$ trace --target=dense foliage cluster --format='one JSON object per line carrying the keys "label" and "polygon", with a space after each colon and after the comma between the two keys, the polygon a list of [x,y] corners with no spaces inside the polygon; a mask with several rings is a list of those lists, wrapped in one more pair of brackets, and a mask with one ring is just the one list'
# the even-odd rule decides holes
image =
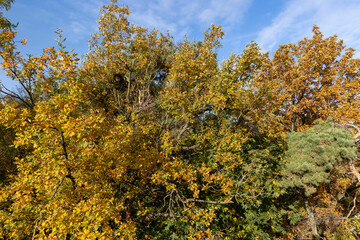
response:
{"label": "dense foliage cluster", "polygon": [[[2,85],[0,110],[0,236],[4,239],[316,239],[358,239],[360,235],[360,212],[358,195],[360,183],[360,174],[358,170],[360,129],[360,59],[354,58],[354,50],[346,47],[336,36],[325,38],[315,25],[312,38],[300,40],[297,44],[281,45],[271,58],[253,42],[247,45],[242,54],[233,54],[219,65],[216,52],[224,35],[220,27],[212,26],[206,31],[202,41],[185,40],[177,43],[168,35],[131,24],[128,20],[129,10],[113,1],[101,9],[98,32],[92,35],[89,51],[81,61],[74,52],[67,50],[60,29],[57,48],[46,48],[41,55],[23,57],[16,49],[15,33],[11,27],[3,26],[0,35],[2,66],[8,76],[18,82],[22,91],[14,92]],[[8,8],[11,1],[0,1],[3,7]]]}

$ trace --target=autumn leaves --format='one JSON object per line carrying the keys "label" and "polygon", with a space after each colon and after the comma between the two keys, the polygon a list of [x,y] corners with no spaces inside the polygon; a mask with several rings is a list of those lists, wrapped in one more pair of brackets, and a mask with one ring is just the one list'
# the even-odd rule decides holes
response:
{"label": "autumn leaves", "polygon": [[11,143],[0,140],[1,149],[9,154],[0,154],[2,170],[9,172],[2,180],[0,203],[0,235],[12,239],[67,239],[287,239],[323,236],[336,238],[337,234],[353,235],[357,230],[353,219],[357,216],[357,183],[356,174],[347,174],[357,171],[358,154],[351,131],[343,123],[350,124],[356,129],[359,123],[360,61],[353,58],[354,50],[346,48],[335,36],[324,38],[318,28],[314,26],[312,38],[281,46],[271,58],[254,43],[249,43],[242,54],[233,54],[219,65],[216,52],[224,33],[219,26],[211,26],[200,42],[183,41],[175,44],[169,36],[131,24],[128,20],[129,10],[113,1],[101,9],[98,32],[92,36],[89,52],[81,62],[74,53],[67,51],[60,30],[57,48],[46,48],[41,56],[23,57],[16,50],[14,33],[7,28],[1,32],[1,54],[5,71],[23,87],[23,93],[15,93],[2,87],[3,98],[0,115],[1,131]]}

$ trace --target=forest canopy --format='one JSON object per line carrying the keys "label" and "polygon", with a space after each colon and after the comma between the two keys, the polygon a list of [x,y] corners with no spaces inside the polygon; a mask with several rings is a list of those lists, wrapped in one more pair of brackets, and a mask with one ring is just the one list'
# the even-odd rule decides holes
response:
{"label": "forest canopy", "polygon": [[[91,36],[89,52],[81,60],[74,51],[68,51],[62,31],[58,30],[57,47],[45,47],[41,55],[24,56],[17,50],[18,44],[26,45],[26,40],[18,41],[16,37],[16,26],[0,14],[0,51],[1,65],[7,76],[17,82],[22,91],[16,92],[1,84],[0,120],[0,238],[5,239],[302,239],[360,239],[360,212],[358,195],[360,183],[359,163],[360,131],[360,59],[354,57],[354,49],[346,47],[337,36],[324,37],[319,28],[314,25],[312,37],[279,46],[272,56],[251,41],[241,54],[233,54],[219,64],[217,54],[224,33],[220,26],[211,25],[201,40],[175,42],[170,35],[129,23],[130,10],[112,0],[100,9],[98,31]],[[8,9],[12,1],[0,1],[0,9]]]}

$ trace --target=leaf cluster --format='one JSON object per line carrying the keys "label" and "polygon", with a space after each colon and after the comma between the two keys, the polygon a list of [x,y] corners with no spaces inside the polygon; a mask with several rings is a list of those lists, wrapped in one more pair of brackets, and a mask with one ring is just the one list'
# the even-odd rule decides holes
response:
{"label": "leaf cluster", "polygon": [[[359,151],[360,61],[354,57],[354,50],[346,48],[336,36],[325,38],[315,25],[312,38],[300,40],[297,44],[281,45],[271,58],[254,42],[249,43],[241,54],[233,54],[219,65],[217,54],[224,34],[220,26],[211,25],[200,42],[185,40],[175,43],[170,35],[132,24],[129,20],[130,10],[113,0],[100,9],[98,31],[91,36],[89,51],[82,60],[72,51],[68,51],[62,32],[58,30],[57,47],[45,48],[42,54],[24,57],[17,50],[16,34],[9,28],[3,28],[0,37],[2,66],[8,77],[18,81],[21,91],[15,92],[1,86],[0,125],[0,181],[0,236],[5,239],[297,239],[347,236],[356,238],[359,230],[358,189],[360,179],[358,169]],[[2,1],[6,9],[11,1]]]}

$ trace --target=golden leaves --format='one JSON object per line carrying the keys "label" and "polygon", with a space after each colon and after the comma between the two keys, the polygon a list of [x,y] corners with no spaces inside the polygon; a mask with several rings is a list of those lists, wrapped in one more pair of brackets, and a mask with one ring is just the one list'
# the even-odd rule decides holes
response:
{"label": "golden leaves", "polygon": [[324,38],[316,25],[313,30],[314,34],[312,39],[304,39],[299,41],[298,44],[289,44],[281,46],[274,54],[274,58],[269,69],[262,78],[266,80],[266,84],[275,87],[272,91],[278,101],[273,103],[278,106],[278,114],[283,116],[285,125],[291,130],[303,130],[311,126],[315,119],[320,118],[336,117],[343,120],[347,114],[349,122],[355,120],[355,118],[348,116],[354,111],[349,109],[346,111],[340,110],[350,99],[345,96],[354,91],[356,87],[346,87],[346,83],[359,84],[354,78],[343,74],[344,68],[354,73],[359,69],[360,65],[354,66],[354,60],[350,60],[351,50],[345,48],[342,41],[335,36]]}
{"label": "golden leaves", "polygon": [[[348,49],[335,37],[325,38],[315,26],[313,38],[281,46],[272,59],[252,41],[240,55],[233,54],[219,66],[216,51],[224,34],[219,26],[212,25],[204,34],[203,42],[183,40],[175,46],[170,36],[130,24],[128,17],[131,11],[126,7],[119,7],[115,0],[101,9],[98,33],[93,34],[89,51],[81,66],[76,54],[67,51],[59,29],[58,48],[45,48],[42,54],[25,58],[15,51],[14,32],[3,30],[1,34],[3,67],[10,76],[22,85],[25,96],[8,91],[0,110],[0,124],[14,131],[15,140],[11,142],[20,152],[14,158],[17,170],[8,186],[1,186],[0,208],[0,223],[7,238],[48,238],[105,239],[168,238],[174,234],[179,238],[208,239],[270,238],[280,235],[285,214],[292,214],[285,201],[294,196],[281,185],[285,146],[283,138],[287,130],[306,130],[316,119],[332,116],[337,120],[357,123],[359,119],[359,59],[353,59],[354,50]],[[316,210],[322,217],[342,214],[334,194],[324,188],[313,200],[319,203]],[[332,173],[336,192],[351,185],[350,179],[344,175]]]}
{"label": "golden leaves", "polygon": [[26,45],[26,44],[28,40],[26,39],[22,39],[21,42],[22,45]]}

